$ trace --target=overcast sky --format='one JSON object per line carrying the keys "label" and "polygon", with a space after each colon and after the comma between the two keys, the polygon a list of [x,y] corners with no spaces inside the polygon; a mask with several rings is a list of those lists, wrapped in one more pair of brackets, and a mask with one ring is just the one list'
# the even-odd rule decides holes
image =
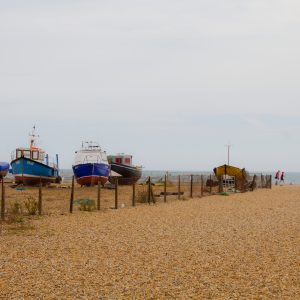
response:
{"label": "overcast sky", "polygon": [[232,143],[231,164],[258,171],[279,169],[289,171],[300,171],[300,33],[300,0],[193,0],[179,1],[175,0],[79,1],[73,0],[31,1],[0,0],[0,122],[1,128],[0,161],[10,161],[10,152],[17,147],[28,145],[28,134],[34,123],[41,137],[41,146],[52,155],[59,152],[62,168],[71,168],[74,156],[74,151],[80,147],[82,140],[96,140],[108,153],[125,152],[133,155],[135,162],[150,170],[209,170],[226,161],[226,143]]}

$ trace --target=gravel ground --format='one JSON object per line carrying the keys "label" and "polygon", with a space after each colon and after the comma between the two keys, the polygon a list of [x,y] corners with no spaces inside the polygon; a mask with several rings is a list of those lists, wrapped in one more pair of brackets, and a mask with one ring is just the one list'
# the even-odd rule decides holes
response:
{"label": "gravel ground", "polygon": [[251,193],[204,197],[200,199],[178,200],[156,205],[140,205],[134,208],[128,208],[98,212],[76,212],[72,215],[51,214],[29,222],[34,228],[23,230],[3,230],[0,234],[0,299],[7,299],[300,299],[300,238],[300,187],[296,186],[276,187],[272,190],[258,190]]}

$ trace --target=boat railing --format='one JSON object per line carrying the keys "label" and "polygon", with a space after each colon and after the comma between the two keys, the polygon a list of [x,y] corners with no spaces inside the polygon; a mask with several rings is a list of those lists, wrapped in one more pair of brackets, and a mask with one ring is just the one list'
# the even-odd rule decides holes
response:
{"label": "boat railing", "polygon": [[86,156],[79,158],[75,160],[75,166],[76,164],[93,163],[104,163],[108,161],[105,159],[100,155],[94,156],[96,155],[86,155]]}

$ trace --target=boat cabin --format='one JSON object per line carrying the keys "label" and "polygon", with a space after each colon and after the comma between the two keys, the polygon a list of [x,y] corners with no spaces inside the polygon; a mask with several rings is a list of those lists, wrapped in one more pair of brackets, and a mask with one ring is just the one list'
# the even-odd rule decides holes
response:
{"label": "boat cabin", "polygon": [[120,164],[131,166],[132,164],[132,156],[130,155],[117,154],[119,155],[111,156],[110,155],[110,159],[111,163]]}
{"label": "boat cabin", "polygon": [[102,150],[97,142],[89,141],[91,142],[82,142],[82,149],[77,151],[75,151],[75,165],[79,164],[96,163],[103,163],[107,164],[108,162],[106,153],[107,152]]}
{"label": "boat cabin", "polygon": [[15,159],[22,158],[22,157],[42,162],[45,158],[46,156],[45,151],[42,150],[38,148],[17,148],[15,154],[15,158],[12,159]]}
{"label": "boat cabin", "polygon": [[92,163],[107,163],[107,157],[105,151],[97,150],[79,150],[81,151],[76,151],[75,160],[75,165],[79,164]]}

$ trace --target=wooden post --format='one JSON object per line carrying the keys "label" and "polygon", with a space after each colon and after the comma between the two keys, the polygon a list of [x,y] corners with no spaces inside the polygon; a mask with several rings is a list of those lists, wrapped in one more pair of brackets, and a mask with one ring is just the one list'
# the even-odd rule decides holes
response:
{"label": "wooden post", "polygon": [[147,197],[148,203],[150,206],[151,198],[151,178],[149,175],[148,180],[148,184]]}
{"label": "wooden post", "polygon": [[269,175],[269,180],[270,184],[269,182],[269,188],[272,189],[272,175]]}
{"label": "wooden post", "polygon": [[261,188],[264,188],[263,180],[264,181],[263,179],[263,175],[261,173]]}
{"label": "wooden post", "polygon": [[237,176],[234,176],[235,184],[235,193],[237,193],[237,187],[238,189],[237,182]]}
{"label": "wooden post", "polygon": [[4,178],[2,178],[1,191],[1,220],[4,221],[5,219],[5,193]]}
{"label": "wooden post", "polygon": [[72,185],[71,189],[70,204],[70,213],[74,212],[73,211],[74,194],[74,176],[72,176]]}
{"label": "wooden post", "polygon": [[135,206],[135,198],[136,190],[136,186],[134,183],[132,186],[132,193],[133,191],[132,196],[132,206]]}
{"label": "wooden post", "polygon": [[210,194],[212,194],[212,187],[213,183],[212,180],[212,176],[210,173]]}
{"label": "wooden post", "polygon": [[219,178],[219,193],[222,193],[223,191],[223,178],[222,174]]}
{"label": "wooden post", "polygon": [[180,199],[181,187],[181,177],[182,176],[178,175],[178,199]]}
{"label": "wooden post", "polygon": [[201,175],[201,197],[203,197],[204,191],[204,184],[203,175]]}
{"label": "wooden post", "polygon": [[116,176],[115,181],[115,209],[118,209],[118,179]]}
{"label": "wooden post", "polygon": [[97,210],[100,210],[101,208],[101,201],[100,203],[101,199],[101,183],[102,182],[98,181],[97,196]]}
{"label": "wooden post", "polygon": [[38,214],[41,215],[42,213],[42,181],[40,176],[39,192],[38,197]]}
{"label": "wooden post", "polygon": [[152,186],[151,184],[150,189],[151,194],[151,198],[153,202],[154,205],[156,202],[155,197]]}
{"label": "wooden post", "polygon": [[190,188],[190,198],[193,198],[193,175],[191,175]]}
{"label": "wooden post", "polygon": [[167,176],[165,173],[164,187],[164,202],[166,203],[167,200],[166,199],[167,194],[166,196],[167,190]]}
{"label": "wooden post", "polygon": [[246,192],[246,188],[245,183],[246,181],[244,177],[242,177],[241,184],[241,191],[242,193]]}

